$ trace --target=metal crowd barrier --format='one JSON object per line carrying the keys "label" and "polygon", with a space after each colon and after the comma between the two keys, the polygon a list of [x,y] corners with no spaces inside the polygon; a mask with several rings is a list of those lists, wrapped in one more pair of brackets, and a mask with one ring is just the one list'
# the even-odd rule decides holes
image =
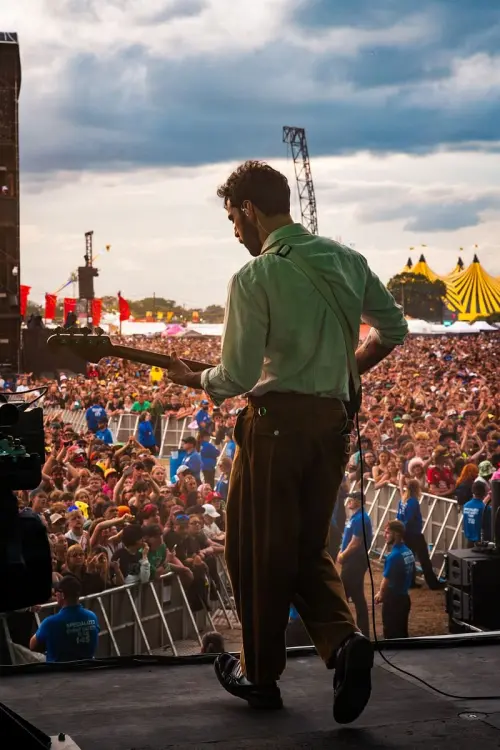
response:
{"label": "metal crowd barrier", "polygon": [[[463,548],[462,517],[458,504],[455,499],[445,498],[423,493],[421,498],[420,505],[423,521],[423,533],[429,547],[429,555],[438,578],[443,575],[445,564],[444,555],[451,549]],[[370,549],[370,554],[381,562],[386,554],[386,545],[384,539],[384,530],[387,522],[396,518],[398,505],[401,498],[399,488],[394,485],[388,485],[376,490],[373,479],[369,479],[365,487],[365,495],[366,511],[372,523],[373,531],[373,540]]]}
{"label": "metal crowd barrier", "polygon": [[86,424],[85,411],[81,410],[76,411],[65,409],[61,409],[54,407],[44,407],[44,416],[52,419],[59,415],[63,422],[70,425],[77,432],[79,432],[86,429],[87,425]]}
{"label": "metal crowd barrier", "polygon": [[196,431],[190,430],[188,426],[192,421],[192,417],[179,420],[174,417],[161,416],[161,438],[159,458],[168,458],[171,452],[178,449],[183,438],[188,435],[196,435]]}
{"label": "metal crowd barrier", "polygon": [[[183,437],[187,435],[196,435],[196,431],[190,430],[188,426],[193,419],[187,418],[179,420],[175,417],[161,416],[159,434],[161,435],[159,457],[168,458],[173,450],[178,449]],[[115,443],[126,443],[130,437],[137,434],[139,415],[135,413],[123,413],[109,418],[108,425]],[[60,417],[64,423],[71,425],[77,433],[87,429],[85,414],[83,410],[75,411],[53,407],[46,407],[43,414],[49,418]],[[155,429],[157,424],[155,420]]]}
{"label": "metal crowd barrier", "polygon": [[[207,607],[195,613],[191,609],[185,588],[179,578],[173,573],[164,574],[160,579],[144,584],[130,584],[109,589],[80,599],[81,605],[97,614],[100,628],[96,658],[158,653],[167,649],[176,657],[184,642],[196,640],[201,648],[202,642],[201,631],[209,625],[212,630],[217,630],[215,619],[222,617],[229,628],[234,629],[239,623],[224,560],[218,557],[220,588],[217,593],[217,610],[213,615]],[[37,627],[45,618],[57,612],[57,603],[50,602],[43,605],[35,615]],[[5,616],[1,616],[2,624],[12,664],[18,663]]]}

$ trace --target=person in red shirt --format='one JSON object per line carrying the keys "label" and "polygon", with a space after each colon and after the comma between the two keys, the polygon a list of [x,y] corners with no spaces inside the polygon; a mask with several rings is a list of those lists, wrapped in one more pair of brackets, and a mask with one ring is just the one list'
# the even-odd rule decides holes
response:
{"label": "person in red shirt", "polygon": [[450,466],[446,448],[441,445],[434,450],[432,457],[433,462],[427,471],[427,480],[429,487],[429,493],[433,495],[448,497],[452,495],[455,489],[455,481],[452,470]]}

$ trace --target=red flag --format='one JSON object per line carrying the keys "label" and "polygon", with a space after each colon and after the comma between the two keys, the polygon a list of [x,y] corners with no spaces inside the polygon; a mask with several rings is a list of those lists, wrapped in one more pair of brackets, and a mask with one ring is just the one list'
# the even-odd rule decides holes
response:
{"label": "red flag", "polygon": [[122,297],[120,292],[118,292],[118,298],[119,310],[120,322],[127,321],[130,317],[130,308],[129,304],[126,299]]}
{"label": "red flag", "polygon": [[21,317],[24,318],[26,314],[29,294],[31,290],[31,286],[20,285],[20,309]]}
{"label": "red flag", "polygon": [[64,298],[63,303],[63,318],[64,322],[65,322],[69,313],[75,313],[77,300],[74,298]]}
{"label": "red flag", "polygon": [[54,320],[56,316],[57,295],[53,294],[45,294],[45,320]]}
{"label": "red flag", "polygon": [[101,318],[102,312],[102,299],[94,298],[92,301],[92,306],[91,310],[92,316],[92,322],[93,326],[99,326]]}

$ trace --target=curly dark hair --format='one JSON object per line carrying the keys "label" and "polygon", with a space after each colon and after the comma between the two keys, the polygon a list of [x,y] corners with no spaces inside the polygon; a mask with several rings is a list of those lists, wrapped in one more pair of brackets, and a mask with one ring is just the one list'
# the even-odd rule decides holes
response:
{"label": "curly dark hair", "polygon": [[221,185],[217,190],[218,197],[223,199],[225,206],[229,200],[233,206],[240,208],[244,202],[248,200],[253,204],[266,216],[273,216],[290,213],[290,188],[287,178],[282,174],[267,164],[261,161],[249,160],[242,164],[230,175],[225,184]]}

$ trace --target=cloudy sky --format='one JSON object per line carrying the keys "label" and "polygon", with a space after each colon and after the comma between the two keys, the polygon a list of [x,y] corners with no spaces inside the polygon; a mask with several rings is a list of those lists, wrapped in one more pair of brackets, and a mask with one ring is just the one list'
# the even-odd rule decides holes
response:
{"label": "cloudy sky", "polygon": [[[466,263],[471,261],[476,243],[481,261],[491,274],[500,276],[500,8],[490,0],[254,0],[2,0],[2,29],[19,33],[23,70],[21,101],[22,221],[22,278],[38,300],[61,285],[83,258],[85,231],[94,229],[96,252],[109,242],[112,251],[101,259],[97,294],[113,294],[119,289],[131,299],[154,293],[196,306],[223,302],[229,276],[248,259],[234,238],[214,190],[236,164],[247,158],[267,159],[293,179],[293,165],[282,142],[282,125],[306,127],[318,205],[320,233],[354,244],[385,281],[404,266],[411,246],[414,262],[422,244],[430,265],[440,273],[454,267],[461,246]],[[294,192],[294,214],[301,218]]]}

